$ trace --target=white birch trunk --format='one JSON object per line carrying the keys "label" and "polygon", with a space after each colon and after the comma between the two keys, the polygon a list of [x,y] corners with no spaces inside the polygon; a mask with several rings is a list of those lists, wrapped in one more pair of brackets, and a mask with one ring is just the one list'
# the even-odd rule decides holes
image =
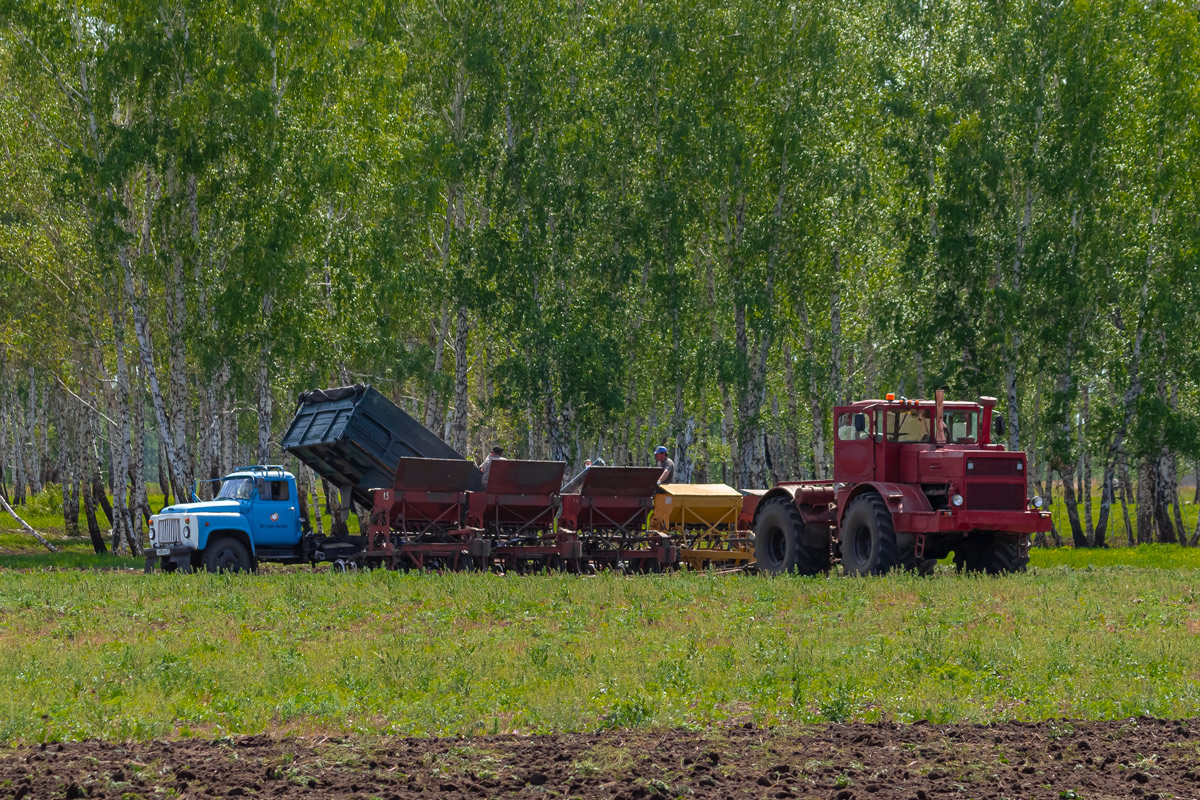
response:
{"label": "white birch trunk", "polygon": [[129,478],[132,486],[133,508],[131,514],[131,525],[133,538],[140,543],[143,536],[143,525],[153,513],[148,500],[145,476],[145,425],[144,402],[145,393],[143,382],[139,379],[139,384],[132,393],[130,400],[130,408],[132,416],[132,446],[130,454],[130,463]]}
{"label": "white birch trunk", "polygon": [[189,235],[183,209],[186,199],[178,184],[178,173],[173,165],[167,172],[168,192],[173,201],[170,225],[171,254],[166,285],[166,309],[168,352],[168,396],[170,436],[183,472],[177,478],[190,488],[194,481],[193,466],[194,460],[189,443],[189,406],[187,386],[186,339],[187,308],[186,303],[185,268],[181,245]]}
{"label": "white birch trunk", "polygon": [[7,494],[9,478],[8,471],[11,459],[9,445],[8,427],[9,413],[7,395],[5,389],[7,376],[2,358],[0,358],[0,494]]}
{"label": "white birch trunk", "polygon": [[0,497],[0,506],[28,533],[51,552],[58,552],[58,549],[20,517],[9,504],[1,494]]}
{"label": "white birch trunk", "polygon": [[842,348],[841,300],[840,295],[841,265],[840,251],[835,246],[832,258],[833,277],[831,291],[831,346],[830,369],[830,395],[835,405],[841,403],[843,399],[841,372]]}
{"label": "white birch trunk", "polygon": [[800,457],[797,427],[799,423],[799,412],[795,379],[795,365],[790,341],[785,339],[783,346],[783,356],[785,364],[786,407],[787,411],[786,426],[786,454],[784,458],[777,457],[784,480],[803,479],[805,471]]}
{"label": "white birch trunk", "polygon": [[8,405],[9,419],[2,422],[11,423],[11,431],[10,435],[12,458],[12,501],[14,505],[20,505],[24,503],[27,480],[25,466],[24,427],[22,406],[14,384],[10,384]]}
{"label": "white birch trunk", "polygon": [[426,427],[440,436],[443,423],[443,409],[437,384],[441,377],[444,361],[444,350],[449,327],[449,305],[444,300],[440,314],[440,321],[433,330],[434,342],[434,364],[432,377],[427,394],[424,418],[424,423]]}
{"label": "white birch trunk", "polygon": [[76,445],[78,433],[69,417],[68,403],[61,393],[55,393],[52,405],[56,421],[61,468],[60,475],[62,490],[64,527],[68,537],[76,537],[80,535],[78,520],[80,512],[77,472],[78,451]]}
{"label": "white birch trunk", "polygon": [[304,466],[304,471],[307,476],[308,484],[308,494],[311,500],[315,526],[315,531],[318,536],[323,536],[324,532],[321,501],[322,493],[319,491],[315,474],[310,468]]}
{"label": "white birch trunk", "polygon": [[468,354],[469,332],[468,307],[464,304],[458,307],[456,326],[455,351],[455,407],[450,439],[451,446],[461,454],[467,455],[468,450],[469,410]]}
{"label": "white birch trunk", "polygon": [[122,247],[117,252],[124,276],[124,291],[132,313],[141,364],[147,378],[159,436],[164,444],[176,498],[185,499],[190,496],[189,469],[182,459],[182,454],[176,449],[172,435],[157,369],[154,363],[149,323],[138,292],[135,287],[132,265],[126,251]]}
{"label": "white birch trunk", "polygon": [[1095,544],[1095,530],[1092,515],[1092,505],[1091,488],[1092,480],[1091,461],[1087,446],[1087,432],[1090,416],[1090,406],[1089,385],[1085,382],[1082,388],[1082,417],[1079,429],[1079,440],[1081,456],[1081,475],[1085,522],[1085,534],[1089,543]]}
{"label": "white birch trunk", "polygon": [[[270,464],[273,403],[270,380],[270,338],[264,329],[259,352],[259,363],[257,395],[258,431],[256,457],[259,464]],[[270,319],[273,307],[273,295],[269,292],[263,296],[261,307],[262,318],[264,322]]]}
{"label": "white birch trunk", "polygon": [[24,438],[28,455],[26,460],[28,477],[31,495],[38,495],[42,489],[41,475],[42,467],[40,455],[40,442],[38,432],[39,425],[38,414],[38,386],[35,372],[33,367],[28,368],[28,394],[27,398],[28,408],[25,421],[25,434]]}
{"label": "white birch trunk", "polygon": [[803,343],[808,366],[808,392],[813,458],[813,477],[817,480],[825,479],[828,475],[825,448],[825,416],[817,378],[814,340],[805,301],[802,295],[797,299],[797,307],[804,332]]}
{"label": "white birch trunk", "polygon": [[132,436],[130,422],[130,387],[125,352],[124,322],[121,311],[115,308],[110,311],[114,332],[114,347],[116,355],[116,395],[110,405],[116,418],[114,422],[119,438],[114,442],[110,440],[110,450],[113,455],[113,504],[114,518],[112,546],[114,553],[126,548],[131,555],[138,556],[141,552],[140,536],[135,537],[133,520],[130,505],[130,454],[132,450]]}

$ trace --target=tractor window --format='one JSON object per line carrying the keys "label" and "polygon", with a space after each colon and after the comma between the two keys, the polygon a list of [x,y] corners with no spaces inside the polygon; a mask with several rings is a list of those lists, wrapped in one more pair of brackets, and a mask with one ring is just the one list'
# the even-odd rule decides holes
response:
{"label": "tractor window", "polygon": [[887,411],[887,437],[889,441],[900,443],[926,443],[931,441],[931,415],[929,409],[921,408],[905,408]]}
{"label": "tractor window", "polygon": [[948,443],[969,444],[977,442],[978,432],[978,415],[975,411],[944,411],[944,417],[946,425],[947,439]]}
{"label": "tractor window", "polygon": [[864,439],[868,439],[870,436],[869,432],[865,430],[861,432],[856,431],[854,425],[854,415],[850,413],[844,413],[838,416],[837,429],[837,436],[840,441],[850,441]]}

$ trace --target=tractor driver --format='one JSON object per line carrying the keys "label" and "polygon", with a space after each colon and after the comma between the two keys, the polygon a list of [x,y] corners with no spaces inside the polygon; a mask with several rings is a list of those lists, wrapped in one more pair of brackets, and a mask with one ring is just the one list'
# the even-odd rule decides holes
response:
{"label": "tractor driver", "polygon": [[675,467],[674,463],[668,456],[667,447],[659,445],[654,451],[654,458],[663,469],[658,480],[658,484],[665,484],[673,482]]}

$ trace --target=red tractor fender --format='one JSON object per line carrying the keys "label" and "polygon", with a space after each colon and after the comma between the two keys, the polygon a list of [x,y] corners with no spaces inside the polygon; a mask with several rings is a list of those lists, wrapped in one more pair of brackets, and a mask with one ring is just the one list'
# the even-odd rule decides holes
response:
{"label": "red tractor fender", "polygon": [[902,513],[931,512],[932,508],[919,486],[914,484],[871,482],[855,484],[844,496],[839,498],[836,527],[840,530],[845,512],[859,496],[869,493],[879,494],[892,514]]}
{"label": "red tractor fender", "polygon": [[788,482],[779,484],[765,493],[758,501],[754,514],[752,527],[756,524],[759,511],[776,498],[784,497],[798,505],[805,520],[810,521],[825,517],[826,509],[834,500],[833,482]]}

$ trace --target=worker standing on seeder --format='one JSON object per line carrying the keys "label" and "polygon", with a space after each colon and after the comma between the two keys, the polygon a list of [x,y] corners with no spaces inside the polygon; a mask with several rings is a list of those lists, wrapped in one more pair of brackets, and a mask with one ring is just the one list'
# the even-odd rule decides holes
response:
{"label": "worker standing on seeder", "polygon": [[663,467],[663,471],[658,480],[658,484],[668,484],[673,482],[675,467],[674,463],[668,456],[667,447],[659,445],[654,452],[654,457],[660,466]]}
{"label": "worker standing on seeder", "polygon": [[481,466],[482,477],[481,488],[486,490],[491,466],[491,463],[496,460],[505,460],[503,453],[503,448],[497,445],[493,447],[491,451],[485,458]]}

